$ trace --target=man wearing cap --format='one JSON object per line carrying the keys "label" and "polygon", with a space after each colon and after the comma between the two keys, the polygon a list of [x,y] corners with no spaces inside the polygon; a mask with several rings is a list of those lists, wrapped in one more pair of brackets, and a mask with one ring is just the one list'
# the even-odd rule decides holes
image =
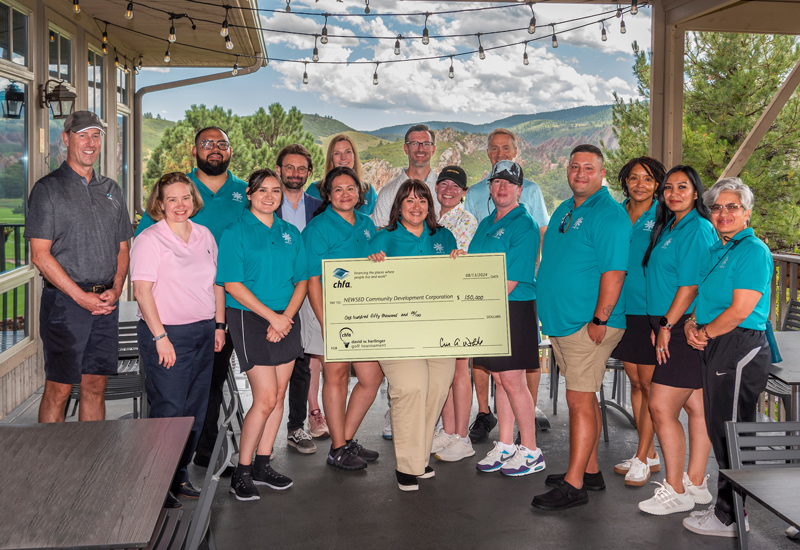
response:
{"label": "man wearing cap", "polygon": [[388,224],[393,203],[399,187],[408,179],[417,179],[425,182],[431,191],[437,216],[439,215],[440,206],[436,196],[436,173],[432,170],[430,165],[432,157],[436,149],[434,132],[422,123],[411,127],[407,130],[404,140],[404,149],[409,161],[408,167],[387,183],[380,191],[377,198],[375,208],[371,216],[375,225],[379,229]]}
{"label": "man wearing cap", "polygon": [[[247,207],[246,195],[247,183],[234,175],[228,170],[233,152],[227,133],[219,127],[211,126],[199,130],[195,136],[192,154],[195,159],[196,167],[186,175],[194,182],[203,200],[203,207],[191,220],[208,228],[214,237],[218,245],[224,229],[239,218]],[[218,431],[218,419],[223,397],[223,386],[227,377],[230,359],[233,352],[233,344],[225,323],[220,323],[216,329],[226,330],[226,340],[222,350],[215,353],[209,397],[205,420],[193,461],[198,466],[207,468]],[[136,230],[136,235],[154,223],[151,217],[145,211]]]}
{"label": "man wearing cap", "polygon": [[[470,432],[470,437],[473,443],[480,443],[486,440],[497,422],[489,407],[488,395],[489,391],[489,373],[479,368],[472,370],[478,404],[478,414]],[[540,228],[540,233],[542,240],[549,222],[549,217],[541,190],[535,182],[524,178],[520,202]],[[493,169],[498,161],[505,160],[513,161],[517,155],[516,137],[514,133],[503,128],[498,128],[489,133],[487,141],[487,153]],[[479,223],[495,209],[490,193],[489,178],[470,186],[465,199],[465,209],[474,215]],[[540,375],[538,370],[527,375],[528,386],[536,403]]]}
{"label": "man wearing cap", "polygon": [[626,326],[624,297],[620,297],[628,265],[628,254],[632,227],[627,214],[602,184],[606,172],[602,152],[596,146],[585,144],[574,148],[570,155],[567,171],[568,183],[574,195],[556,209],[546,235],[538,274],[539,302],[543,332],[549,334],[557,364],[565,378],[567,403],[569,408],[570,451],[569,466],[566,473],[548,476],[544,484],[555,488],[534,498],[532,506],[548,510],[560,510],[588,503],[587,490],[598,491],[606,488],[597,461],[601,416],[596,393],[601,389],[608,359],[623,335]]}
{"label": "man wearing cap", "polygon": [[29,241],[33,263],[44,277],[40,313],[40,332],[43,346],[46,382],[39,410],[39,422],[64,422],[65,406],[73,384],[80,384],[81,396],[79,420],[104,420],[106,376],[117,372],[118,342],[118,302],[129,265],[129,240],[133,235],[129,216],[120,186],[113,180],[94,172],[93,167],[101,152],[103,128],[98,116],[88,111],[76,111],[65,120],[62,138],[67,148],[67,159],[59,168],[37,181],[29,197],[25,236]]}

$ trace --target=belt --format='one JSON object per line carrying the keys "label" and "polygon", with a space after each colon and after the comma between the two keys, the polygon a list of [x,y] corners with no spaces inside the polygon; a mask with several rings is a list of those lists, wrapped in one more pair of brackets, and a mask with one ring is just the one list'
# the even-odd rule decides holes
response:
{"label": "belt", "polygon": [[[107,284],[91,285],[87,286],[83,285],[78,285],[79,288],[85,292],[88,292],[96,294],[101,294],[107,290],[113,288],[113,281],[111,284]],[[43,284],[45,288],[52,289],[59,289],[46,279],[43,278]]]}

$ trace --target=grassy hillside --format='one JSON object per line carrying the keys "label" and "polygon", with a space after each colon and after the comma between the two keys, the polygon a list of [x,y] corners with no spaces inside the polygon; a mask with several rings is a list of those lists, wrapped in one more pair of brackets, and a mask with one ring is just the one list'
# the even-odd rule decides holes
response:
{"label": "grassy hillside", "polygon": [[145,166],[152,152],[159,144],[164,131],[175,124],[175,122],[163,119],[143,118],[142,133],[142,145],[143,159]]}
{"label": "grassy hillside", "polygon": [[[360,153],[365,150],[371,147],[375,147],[388,142],[378,137],[353,130],[340,132],[346,134],[355,142],[356,148]],[[317,141],[322,147],[324,151],[326,151],[331,138],[336,134],[332,134],[321,137],[315,134]]]}
{"label": "grassy hillside", "polygon": [[335,135],[341,133],[354,132],[354,129],[331,117],[325,117],[314,114],[304,114],[303,119],[303,126],[304,130],[309,132],[315,136],[317,143],[322,143],[322,137]]}

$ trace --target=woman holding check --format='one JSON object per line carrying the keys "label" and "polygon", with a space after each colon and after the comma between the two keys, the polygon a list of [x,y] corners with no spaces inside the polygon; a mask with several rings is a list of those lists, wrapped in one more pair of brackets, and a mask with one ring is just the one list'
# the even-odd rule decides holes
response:
{"label": "woman holding check", "polygon": [[[495,212],[482,220],[469,246],[469,253],[505,253],[506,260],[509,319],[512,353],[509,357],[476,358],[473,364],[481,366],[492,373],[496,386],[495,400],[498,418],[500,440],[482,461],[475,465],[480,472],[499,472],[511,476],[521,476],[545,470],[545,462],[541,450],[537,448],[535,434],[535,406],[526,381],[526,370],[539,369],[538,340],[538,325],[535,303],[535,264],[540,242],[540,232],[536,223],[519,203],[523,182],[523,169],[513,161],[503,160],[495,163],[489,178],[491,196],[496,208]],[[513,432],[516,419],[522,444],[515,446]]]}
{"label": "woman holding check", "polygon": [[146,210],[156,223],[142,232],[135,240],[131,252],[131,278],[141,317],[138,327],[138,337],[150,406],[150,418],[193,416],[194,421],[174,478],[166,506],[176,508],[181,506],[172,493],[198,499],[200,491],[189,481],[187,467],[194,453],[204,422],[211,381],[214,353],[221,350],[225,341],[224,306],[224,290],[214,284],[217,261],[217,247],[213,236],[207,228],[188,219],[203,207],[203,202],[193,182],[182,173],[167,173],[157,181],[148,200]]}
{"label": "woman holding check", "polygon": [[[650,243],[642,262],[645,269],[647,305],[657,363],[652,378],[650,405],[651,418],[663,452],[666,479],[652,498],[639,503],[639,508],[646,513],[662,515],[691,510],[696,503],[705,504],[711,500],[704,475],[711,447],[705,427],[700,355],[687,345],[683,328],[696,296],[702,264],[717,236],[709,220],[708,209],[702,201],[704,188],[697,172],[691,166],[677,166],[668,171],[658,190],[658,206]],[[687,411],[690,448],[688,472],[684,473],[686,446],[685,433],[679,419],[681,409]]]}
{"label": "woman holding check", "polygon": [[[430,359],[381,360],[381,367],[389,383],[389,390],[393,440],[397,464],[396,475],[400,491],[418,491],[418,478],[429,478],[435,475],[429,463],[435,425],[440,415],[454,376],[456,358],[428,358]],[[387,257],[404,256],[449,255],[454,258],[458,255],[457,242],[450,231],[437,225],[433,198],[427,185],[420,180],[408,179],[399,187],[391,210],[388,226],[371,239],[369,258],[376,262],[384,261]]]}
{"label": "woman holding check", "polygon": [[252,173],[248,181],[247,196],[251,205],[239,220],[226,228],[221,237],[217,282],[224,285],[226,293],[227,317],[232,339],[242,370],[246,372],[253,394],[253,404],[245,416],[240,443],[240,459],[231,481],[231,490],[238,500],[258,500],[260,496],[254,484],[265,485],[277,490],[287,489],[293,483],[291,479],[274,471],[269,462],[283,413],[285,392],[297,357],[303,353],[297,313],[306,295],[307,287],[307,262],[305,248],[298,229],[273,214],[283,201],[283,191],[278,175],[270,169],[261,169]]}
{"label": "woman holding check", "polygon": [[[308,287],[309,300],[320,327],[324,326],[323,314],[322,259],[357,258],[368,254],[370,241],[376,234],[375,226],[368,216],[355,210],[364,201],[363,188],[355,171],[347,167],[336,167],[327,173],[319,186],[323,203],[318,212],[301,234],[307,250],[309,280]],[[323,362],[324,376],[322,396],[332,443],[327,459],[327,464],[343,470],[359,470],[367,467],[367,462],[377,460],[379,452],[366,449],[353,439],[365,415],[375,398],[384,377],[377,361],[352,363],[358,380],[351,393],[349,403],[347,399],[350,367],[350,362]]]}

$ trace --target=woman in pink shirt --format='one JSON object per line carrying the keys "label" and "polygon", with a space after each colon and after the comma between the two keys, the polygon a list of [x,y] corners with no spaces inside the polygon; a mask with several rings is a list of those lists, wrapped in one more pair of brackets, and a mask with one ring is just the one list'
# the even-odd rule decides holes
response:
{"label": "woman in pink shirt", "polygon": [[203,202],[193,182],[183,174],[175,172],[163,175],[155,185],[147,202],[146,211],[157,223],[146,229],[135,239],[131,252],[131,278],[141,317],[138,328],[138,337],[151,417],[194,417],[194,422],[176,473],[165,506],[176,508],[182,506],[173,494],[191,498],[199,498],[199,490],[189,481],[187,467],[194,453],[205,417],[215,351],[220,351],[225,341],[224,289],[216,284],[217,247],[213,235],[206,227],[193,223],[189,218],[202,208]]}

